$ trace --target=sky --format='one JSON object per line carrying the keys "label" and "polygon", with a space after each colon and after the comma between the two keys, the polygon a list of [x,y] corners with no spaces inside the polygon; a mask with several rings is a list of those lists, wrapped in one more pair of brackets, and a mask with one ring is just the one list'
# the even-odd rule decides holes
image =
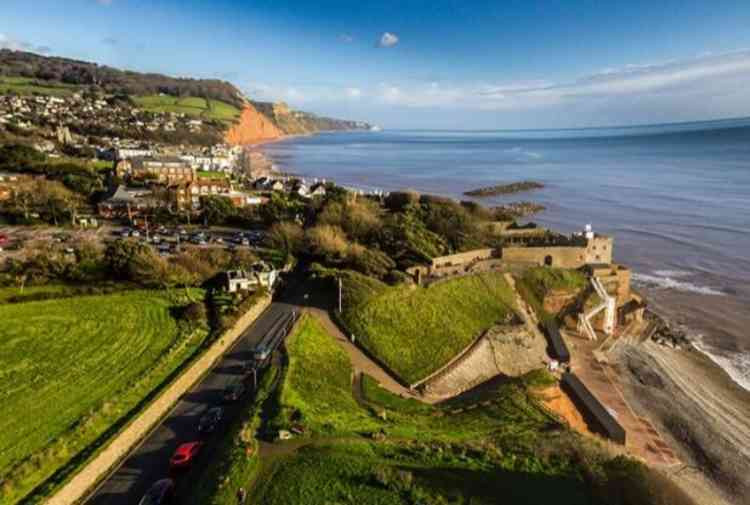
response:
{"label": "sky", "polygon": [[233,83],[254,100],[287,101],[292,107],[334,117],[365,120],[389,128],[481,129],[556,128],[644,124],[750,116],[750,2],[717,0],[537,1],[382,0],[377,2],[254,0],[2,0],[0,7],[0,47],[87,60],[122,68],[189,77],[219,78]]}

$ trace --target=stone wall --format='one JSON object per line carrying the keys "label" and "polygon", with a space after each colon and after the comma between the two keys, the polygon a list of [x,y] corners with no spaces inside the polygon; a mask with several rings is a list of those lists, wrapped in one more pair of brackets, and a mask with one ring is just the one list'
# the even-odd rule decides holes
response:
{"label": "stone wall", "polygon": [[499,375],[515,377],[522,375],[532,370],[544,367],[547,357],[545,340],[529,332],[525,325],[501,325],[490,329],[470,348],[458,359],[423,383],[423,390],[426,397],[439,400],[450,398],[473,388]]}
{"label": "stone wall", "polygon": [[544,247],[524,247],[512,246],[502,248],[502,260],[509,263],[514,263],[527,264],[531,266],[542,266],[546,265],[561,268],[569,268],[574,269],[579,268],[586,263],[586,247],[568,247],[564,246]]}

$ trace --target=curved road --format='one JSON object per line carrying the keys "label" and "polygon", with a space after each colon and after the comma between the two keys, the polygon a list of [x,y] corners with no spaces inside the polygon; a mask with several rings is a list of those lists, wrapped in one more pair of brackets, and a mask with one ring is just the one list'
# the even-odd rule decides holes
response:
{"label": "curved road", "polygon": [[[197,427],[201,415],[211,406],[222,405],[222,392],[227,385],[242,379],[241,364],[252,357],[252,351],[267,333],[284,330],[281,323],[298,307],[290,303],[274,301],[244,333],[235,345],[193,389],[181,399],[169,415],[162,422],[122,463],[119,468],[104,481],[86,502],[91,505],[136,505],[143,495],[154,482],[168,475],[169,459],[179,444],[204,438],[206,443],[197,463],[208,461],[219,440],[217,433],[204,437],[198,436]],[[217,432],[225,428],[233,417],[239,413],[240,404],[225,405],[224,419],[218,427]]]}

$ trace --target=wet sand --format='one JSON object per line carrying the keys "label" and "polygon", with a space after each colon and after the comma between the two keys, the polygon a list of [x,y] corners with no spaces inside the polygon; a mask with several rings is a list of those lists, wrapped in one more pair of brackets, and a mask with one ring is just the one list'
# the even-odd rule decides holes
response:
{"label": "wet sand", "polygon": [[682,464],[666,469],[668,473],[702,504],[744,504],[750,493],[750,476],[747,471],[750,466],[750,393],[737,385],[728,375],[707,357],[698,351],[672,349],[649,341],[640,345],[622,344],[613,351],[611,358],[616,365],[626,397],[635,410],[648,415],[659,431],[667,440]]}

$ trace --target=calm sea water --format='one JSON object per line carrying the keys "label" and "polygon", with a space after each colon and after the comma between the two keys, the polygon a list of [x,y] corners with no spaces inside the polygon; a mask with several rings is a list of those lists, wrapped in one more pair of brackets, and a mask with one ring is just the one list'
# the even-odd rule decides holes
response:
{"label": "calm sea water", "polygon": [[327,178],[344,185],[367,189],[399,190],[404,188],[461,198],[464,191],[487,185],[529,179],[545,182],[545,190],[480,200],[489,205],[524,199],[545,204],[547,211],[532,218],[537,222],[568,233],[591,223],[596,231],[614,235],[616,259],[633,267],[638,283],[664,311],[700,335],[703,348],[741,384],[750,390],[750,119],[641,127],[561,130],[451,132],[447,131],[398,131],[335,133],[290,139],[262,146],[280,168],[309,178]]}

